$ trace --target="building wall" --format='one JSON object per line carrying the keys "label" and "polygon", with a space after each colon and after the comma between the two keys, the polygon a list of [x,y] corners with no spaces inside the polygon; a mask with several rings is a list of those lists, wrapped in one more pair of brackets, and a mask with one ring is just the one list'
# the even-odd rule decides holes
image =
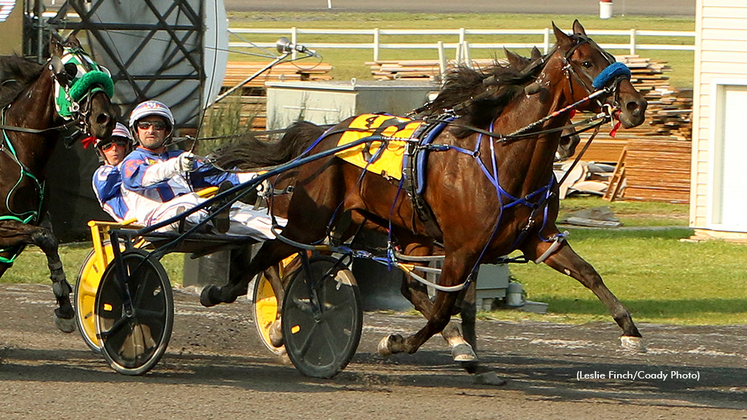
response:
{"label": "building wall", "polygon": [[[708,227],[709,195],[709,187],[712,177],[713,130],[711,116],[714,98],[712,96],[713,80],[732,80],[738,83],[747,83],[747,3],[743,0],[696,0],[696,26],[693,127],[693,146],[691,190],[690,226],[695,227],[698,234],[704,236],[725,237],[724,232],[717,232]],[[738,234],[734,236],[745,236]]]}

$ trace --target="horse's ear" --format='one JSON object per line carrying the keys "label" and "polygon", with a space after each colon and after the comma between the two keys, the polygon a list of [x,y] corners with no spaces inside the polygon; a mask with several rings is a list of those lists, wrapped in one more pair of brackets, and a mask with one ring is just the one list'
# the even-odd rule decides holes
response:
{"label": "horse's ear", "polygon": [[49,49],[50,56],[55,57],[62,57],[64,48],[61,39],[54,33],[50,36]]}
{"label": "horse's ear", "polygon": [[521,69],[525,65],[525,61],[523,57],[522,57],[516,53],[510,51],[504,47],[504,52],[511,68],[517,69]]}
{"label": "horse's ear", "polygon": [[532,48],[531,55],[531,60],[534,61],[538,60],[543,57],[539,49],[535,46]]}
{"label": "horse's ear", "polygon": [[64,45],[70,48],[79,48],[82,46],[81,45],[74,33],[71,33],[68,37]]}
{"label": "horse's ear", "polygon": [[557,27],[553,21],[552,25],[556,38],[556,43],[557,47],[563,50],[568,51],[571,47],[573,42],[571,38],[564,32]]}
{"label": "horse's ear", "polygon": [[586,36],[586,33],[584,28],[581,24],[578,19],[575,19],[573,25],[573,32],[575,35],[579,35]]}

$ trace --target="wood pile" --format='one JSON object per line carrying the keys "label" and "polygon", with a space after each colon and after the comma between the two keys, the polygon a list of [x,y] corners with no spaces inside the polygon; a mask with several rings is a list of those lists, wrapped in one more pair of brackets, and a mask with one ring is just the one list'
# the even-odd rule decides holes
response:
{"label": "wood pile", "polygon": [[[435,80],[440,77],[440,65],[438,60],[382,60],[374,62],[366,62],[365,64],[371,68],[373,77],[377,80],[422,80],[424,79]],[[473,67],[484,68],[493,65],[494,59],[477,59],[472,61]],[[446,66],[453,66],[455,62],[449,62]]]}
{"label": "wood pile", "polygon": [[605,198],[611,201],[620,198],[627,200],[658,201],[676,203],[688,203],[690,196],[690,178],[692,142],[686,141],[649,138],[645,139],[629,140],[621,156],[610,181]]}
{"label": "wood pile", "polygon": [[[258,87],[263,88],[266,82],[277,81],[322,81],[331,80],[331,76],[327,73],[331,72],[332,66],[326,63],[321,63],[317,65],[313,65],[290,63],[282,63],[276,65],[258,76],[253,80],[244,85],[247,88]],[[225,88],[229,88],[237,85],[247,78],[259,71],[269,63],[261,62],[245,62],[229,61],[226,68],[226,73],[223,84]]]}
{"label": "wood pile", "polygon": [[[617,56],[616,60],[625,64],[631,69],[631,82],[642,93],[649,103],[647,112],[649,116],[647,124],[633,130],[638,135],[672,136],[679,139],[691,139],[692,91],[680,91],[668,84],[668,77],[664,74],[672,70],[666,62],[653,60],[635,55]],[[439,60],[390,60],[365,63],[370,67],[375,80],[421,80],[426,79],[435,80],[440,77]],[[495,62],[491,59],[473,60],[473,66],[483,68],[491,65]],[[455,62],[450,62],[448,66],[453,66]]]}
{"label": "wood pile", "polygon": [[[209,112],[216,116],[225,115],[232,118],[239,117],[239,126],[246,126],[251,121],[253,130],[266,130],[266,94],[265,83],[275,81],[327,81],[332,79],[330,73],[332,66],[326,63],[320,63],[315,65],[290,63],[281,63],[261,74],[238,90],[236,97],[229,97],[214,105]],[[261,62],[246,62],[228,61],[226,72],[221,92],[224,92],[236,86],[255,73],[265,67],[269,63]]]}

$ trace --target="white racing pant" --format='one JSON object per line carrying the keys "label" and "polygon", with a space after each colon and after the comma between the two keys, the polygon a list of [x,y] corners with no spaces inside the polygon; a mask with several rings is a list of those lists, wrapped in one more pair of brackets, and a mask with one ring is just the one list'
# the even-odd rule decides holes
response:
{"label": "white racing pant", "polygon": [[[232,204],[230,211],[230,227],[227,234],[241,236],[248,236],[260,241],[275,239],[275,235],[271,232],[272,221],[267,208],[255,209],[251,206],[238,201]],[[176,216],[207,200],[193,193],[180,196],[160,205],[152,212],[147,222],[149,226]],[[201,210],[186,217],[186,223],[197,224],[206,219],[209,215],[207,211]],[[158,230],[164,232],[178,230],[178,222],[177,222]],[[283,228],[287,222],[285,218],[275,217],[276,222]]]}

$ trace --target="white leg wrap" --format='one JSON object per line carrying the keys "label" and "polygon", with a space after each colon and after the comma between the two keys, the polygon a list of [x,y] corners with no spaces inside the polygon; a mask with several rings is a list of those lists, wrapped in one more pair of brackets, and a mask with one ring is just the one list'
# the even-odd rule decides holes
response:
{"label": "white leg wrap", "polygon": [[387,357],[392,355],[393,354],[390,349],[388,345],[389,339],[390,336],[384,336],[378,345],[378,351],[381,356]]}
{"label": "white leg wrap", "polygon": [[641,352],[645,351],[645,347],[641,341],[641,337],[625,336],[620,337],[621,342],[621,346],[626,350],[632,351]]}

